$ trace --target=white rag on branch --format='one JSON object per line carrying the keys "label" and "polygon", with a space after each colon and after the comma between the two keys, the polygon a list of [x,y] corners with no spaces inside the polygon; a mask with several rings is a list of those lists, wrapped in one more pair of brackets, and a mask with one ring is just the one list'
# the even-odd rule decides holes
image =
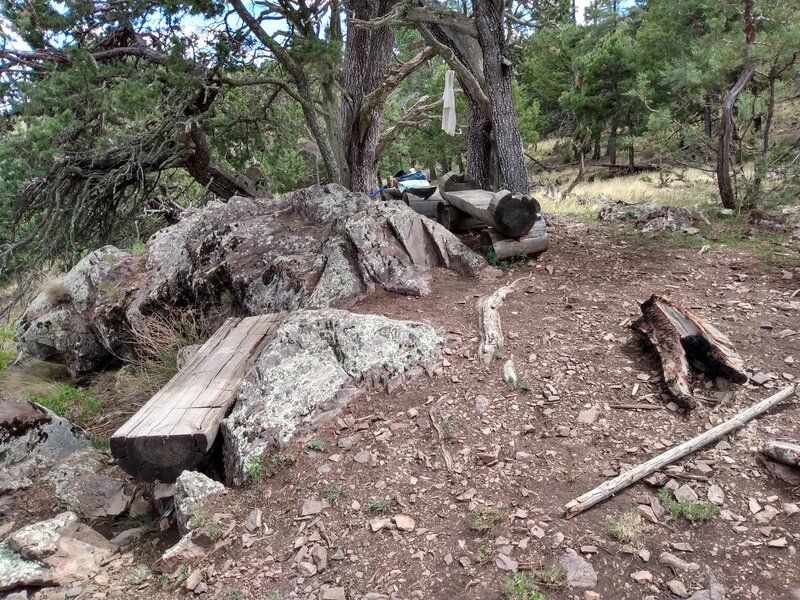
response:
{"label": "white rag on branch", "polygon": [[455,95],[454,90],[454,78],[455,74],[453,70],[448,70],[445,75],[445,84],[443,96],[442,130],[449,135],[455,135],[456,129]]}

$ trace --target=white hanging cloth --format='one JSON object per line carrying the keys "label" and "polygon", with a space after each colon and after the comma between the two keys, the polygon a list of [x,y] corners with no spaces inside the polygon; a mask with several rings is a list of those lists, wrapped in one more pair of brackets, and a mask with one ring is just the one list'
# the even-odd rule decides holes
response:
{"label": "white hanging cloth", "polygon": [[442,130],[449,135],[455,135],[456,129],[455,97],[454,92],[454,78],[455,74],[453,70],[448,70],[445,75],[445,84],[443,96]]}

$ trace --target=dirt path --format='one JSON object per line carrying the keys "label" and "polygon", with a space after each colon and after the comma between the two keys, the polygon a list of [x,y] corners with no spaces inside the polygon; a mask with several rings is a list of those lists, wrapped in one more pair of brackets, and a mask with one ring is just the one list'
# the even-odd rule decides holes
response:
{"label": "dirt path", "polygon": [[[224,556],[212,557],[216,572],[208,578],[210,595],[219,598],[338,598],[343,587],[347,598],[499,598],[505,577],[500,556],[535,569],[535,579],[564,579],[558,562],[569,547],[589,562],[599,578],[593,588],[603,599],[675,598],[702,588],[710,570],[733,598],[788,599],[800,586],[796,555],[800,516],[786,516],[783,504],[792,502],[792,487],[767,474],[754,453],[759,443],[772,438],[799,439],[800,419],[795,398],[731,438],[680,463],[674,480],[689,485],[704,502],[711,484],[721,487],[725,497],[721,510],[701,525],[663,514],[656,524],[626,526],[619,516],[643,503],[652,503],[658,514],[657,489],[642,483],[569,522],[560,516],[565,503],[608,478],[727,418],[800,375],[800,334],[800,312],[777,309],[800,284],[800,271],[776,270],[743,253],[717,254],[622,242],[618,229],[573,225],[554,227],[551,251],[498,280],[465,280],[445,271],[437,272],[430,296],[412,299],[379,292],[354,310],[427,322],[456,337],[439,376],[419,379],[391,395],[382,393],[360,396],[343,416],[291,444],[276,475],[248,491],[229,494],[220,509],[243,521],[253,508],[260,508],[271,533],[258,538],[246,550],[237,538]],[[751,370],[773,376],[764,386],[748,385],[730,391],[700,377],[695,382],[698,397],[710,400],[688,416],[663,408],[657,360],[628,327],[642,301],[655,292],[671,295],[728,333]],[[475,358],[477,327],[474,298],[520,276],[531,276],[529,284],[507,298],[502,314],[508,345],[489,370],[481,369]],[[502,364],[512,357],[529,390],[509,390],[502,380]],[[413,518],[412,532],[388,526],[373,533],[371,525],[400,514]],[[584,598],[582,589],[539,586],[548,599]],[[327,547],[327,569],[311,576],[311,553],[314,546]],[[667,551],[696,566],[675,573],[658,558]],[[307,518],[299,517],[305,499],[326,500],[331,506]],[[636,402],[662,405],[658,410],[619,410],[610,405]],[[632,538],[627,546],[608,532],[610,519]],[[763,508],[754,516],[751,511],[752,499]],[[482,506],[496,507],[476,520]]]}

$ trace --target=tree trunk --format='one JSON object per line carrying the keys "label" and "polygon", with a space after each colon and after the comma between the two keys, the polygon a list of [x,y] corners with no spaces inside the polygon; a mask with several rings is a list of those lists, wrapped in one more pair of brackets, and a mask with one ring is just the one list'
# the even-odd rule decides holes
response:
{"label": "tree trunk", "polygon": [[197,123],[193,123],[188,133],[184,138],[188,151],[184,159],[184,165],[189,174],[202,186],[221,198],[226,200],[235,195],[251,197],[255,194],[243,181],[239,181],[234,174],[230,173],[212,161],[206,136],[202,129]]}
{"label": "tree trunk", "polygon": [[609,139],[608,139],[606,151],[606,158],[610,164],[615,165],[617,158],[617,146],[616,142],[617,138],[617,126],[616,121],[612,121],[610,127]]}
{"label": "tree trunk", "polygon": [[755,41],[755,27],[753,17],[753,0],[744,0],[744,12],[746,43],[746,61],[744,69],[739,78],[724,99],[723,103],[717,154],[716,173],[721,202],[725,208],[733,209],[737,207],[736,195],[733,188],[730,171],[731,149],[731,142],[733,127],[733,108],[737,98],[755,74],[756,64],[755,60],[751,58],[751,49]]}
{"label": "tree trunk", "polygon": [[478,39],[483,52],[483,63],[491,109],[491,120],[504,187],[515,193],[526,194],[529,189],[522,142],[516,119],[513,101],[512,88],[513,63],[505,41],[502,19],[503,3],[499,12],[492,0],[474,0],[475,20],[478,32]]}
{"label": "tree trunk", "polygon": [[592,156],[592,160],[596,160],[600,159],[601,154],[600,145],[600,134],[601,133],[597,132],[594,137],[594,146]]}
{"label": "tree trunk", "polygon": [[[355,191],[372,192],[377,184],[377,158],[376,150],[380,136],[380,126],[385,104],[379,101],[365,111],[364,103],[368,95],[383,83],[388,68],[395,37],[394,29],[388,26],[373,30],[354,26],[349,24],[341,82],[343,91],[342,110],[342,146],[346,160],[345,185]],[[344,5],[349,15],[359,20],[370,21],[384,16],[393,3],[388,0],[345,0]]]}
{"label": "tree trunk", "polygon": [[632,143],[631,144],[628,150],[628,152],[629,166],[631,170],[631,172],[633,172],[635,165],[635,158],[634,147]]}
{"label": "tree trunk", "polygon": [[492,165],[491,123],[488,116],[477,103],[470,101],[471,118],[467,144],[467,156],[466,173],[478,182],[479,186],[484,189],[490,189],[493,184],[491,163]]}

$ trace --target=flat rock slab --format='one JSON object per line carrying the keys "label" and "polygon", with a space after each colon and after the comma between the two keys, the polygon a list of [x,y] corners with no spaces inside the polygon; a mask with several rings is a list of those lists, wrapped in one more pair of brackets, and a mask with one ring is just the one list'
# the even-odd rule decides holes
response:
{"label": "flat rock slab", "polygon": [[337,409],[361,390],[382,387],[394,389],[407,379],[432,368],[439,359],[439,350],[443,341],[431,326],[419,323],[393,320],[380,316],[356,314],[334,309],[294,311],[275,333],[254,367],[242,382],[233,411],[222,423],[226,479],[235,486],[249,481],[248,467],[257,460],[266,465],[265,453],[271,448],[285,443],[302,423],[311,423],[320,413]]}
{"label": "flat rock slab", "polygon": [[592,565],[578,554],[575,550],[568,548],[565,552],[560,561],[566,572],[566,581],[568,586],[575,588],[593,588],[597,583],[597,575]]}
{"label": "flat rock slab", "polygon": [[135,486],[124,481],[111,477],[94,473],[86,473],[64,482],[57,490],[57,499],[62,507],[73,511],[85,519],[93,519],[119,516],[125,512],[133,499],[135,492]]}

